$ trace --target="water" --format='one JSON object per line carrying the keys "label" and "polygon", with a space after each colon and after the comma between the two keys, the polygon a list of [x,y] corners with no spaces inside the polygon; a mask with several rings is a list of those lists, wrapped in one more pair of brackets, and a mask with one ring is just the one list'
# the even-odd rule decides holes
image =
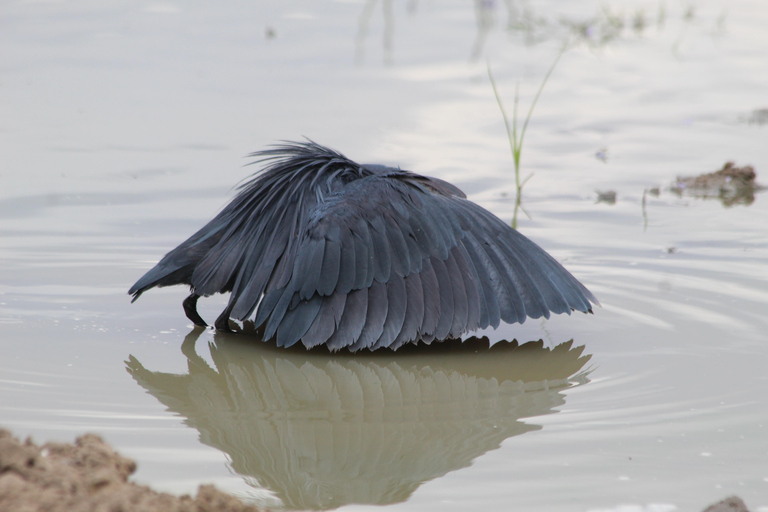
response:
{"label": "water", "polygon": [[[768,269],[768,196],[758,193],[736,205],[670,192],[676,178],[718,170],[726,161],[755,166],[760,183],[768,166],[766,137],[768,14],[760,2],[581,2],[415,2],[404,3],[316,2],[231,3],[225,7],[169,2],[7,3],[3,9],[0,150],[0,424],[21,436],[69,441],[84,431],[97,432],[140,465],[135,480],[174,493],[192,492],[207,481],[252,501],[274,507],[417,510],[697,510],[730,494],[739,494],[753,510],[768,510]],[[209,219],[232,196],[232,187],[251,172],[242,156],[281,139],[313,138],[361,161],[387,163],[455,182],[477,202],[509,221],[514,213],[514,179],[504,126],[487,77],[487,59],[510,115],[517,86],[523,116],[548,68],[573,30],[572,46],[559,60],[528,125],[522,159],[525,187],[519,229],[553,254],[602,300],[594,315],[575,314],[477,333],[498,344],[349,357],[279,350],[208,331],[196,333],[181,311],[182,289],[153,290],[131,306],[126,289],[163,255]],[[200,314],[211,321],[224,306],[224,297],[201,301]],[[615,191],[615,203],[598,201],[598,192]]]}

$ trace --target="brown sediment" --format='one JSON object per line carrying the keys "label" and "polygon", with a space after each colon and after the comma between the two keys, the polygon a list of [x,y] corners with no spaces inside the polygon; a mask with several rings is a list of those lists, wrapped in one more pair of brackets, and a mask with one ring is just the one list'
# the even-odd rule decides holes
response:
{"label": "brown sediment", "polygon": [[677,184],[686,188],[704,189],[719,188],[729,183],[735,183],[744,186],[754,186],[756,175],[753,167],[749,165],[742,167],[738,167],[732,162],[726,162],[722,169],[715,172],[703,174],[699,176],[686,178],[678,177]]}
{"label": "brown sediment", "polygon": [[736,204],[751,204],[754,200],[754,193],[763,189],[756,182],[756,172],[751,165],[740,167],[729,161],[718,171],[707,173],[692,177],[678,177],[670,189],[674,193],[681,196],[685,194],[690,196],[702,198],[719,198],[726,207]]}
{"label": "brown sediment", "polygon": [[0,429],[0,511],[49,512],[139,512],[204,512],[213,511],[236,512],[256,512],[260,510],[216,489],[210,485],[201,485],[195,498],[185,495],[180,497],[155,491],[146,486],[127,481],[136,468],[135,462],[118,454],[97,435],[86,434],[77,438],[74,444],[48,442],[40,447],[28,439],[24,442],[13,437],[9,431]]}
{"label": "brown sediment", "polygon": [[703,512],[750,512],[742,499],[736,496],[731,496],[706,508]]}
{"label": "brown sediment", "polygon": [[616,191],[612,190],[602,191],[598,190],[596,191],[597,199],[596,203],[603,203],[613,205],[616,203],[617,195]]}
{"label": "brown sediment", "polygon": [[[128,478],[136,469],[135,462],[118,454],[96,434],[86,434],[77,438],[74,444],[49,442],[39,447],[29,439],[22,442],[6,430],[0,429],[0,511],[38,512],[258,512],[262,510],[218,490],[213,485],[201,485],[196,496],[176,496],[155,491],[146,486],[128,482]],[[749,512],[744,502],[736,496],[731,496],[706,508],[703,512]]]}

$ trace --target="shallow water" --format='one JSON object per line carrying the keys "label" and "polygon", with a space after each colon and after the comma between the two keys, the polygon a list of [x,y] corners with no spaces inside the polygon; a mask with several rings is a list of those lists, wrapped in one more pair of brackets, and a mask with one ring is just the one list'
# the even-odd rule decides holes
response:
{"label": "shallow water", "polygon": [[[3,7],[0,137],[0,425],[40,441],[96,432],[140,464],[135,480],[180,494],[208,481],[250,500],[273,507],[360,510],[386,505],[391,510],[696,510],[735,492],[754,510],[768,510],[768,196],[759,192],[734,204],[670,192],[676,178],[718,170],[728,160],[755,166],[759,183],[768,165],[768,134],[763,112],[768,106],[768,11],[758,1],[717,2],[416,2],[313,2],[233,3],[225,7],[165,2],[6,3]],[[312,138],[361,161],[386,163],[449,180],[507,221],[514,215],[514,176],[504,126],[487,77],[486,58],[510,115],[517,83],[523,115],[565,38],[574,33],[535,109],[522,149],[523,178],[529,174],[517,227],[560,260],[599,297],[603,306],[593,314],[558,317],[476,334],[498,343],[356,356],[283,351],[234,336],[195,331],[180,309],[184,289],[153,290],[131,305],[125,291],[158,259],[209,219],[232,196],[232,187],[251,172],[242,156],[280,139]],[[212,321],[226,302],[222,296],[201,301],[201,315]],[[598,192],[616,191],[616,202],[598,201]]]}

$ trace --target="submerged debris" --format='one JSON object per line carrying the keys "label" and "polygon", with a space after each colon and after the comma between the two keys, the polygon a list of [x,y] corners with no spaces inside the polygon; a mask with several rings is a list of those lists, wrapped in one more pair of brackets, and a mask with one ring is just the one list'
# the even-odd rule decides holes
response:
{"label": "submerged debris", "polygon": [[597,198],[596,203],[605,203],[610,205],[614,205],[616,203],[617,195],[616,191],[610,190],[606,191],[602,191],[596,190]]}
{"label": "submerged debris", "polygon": [[759,108],[753,110],[750,115],[746,119],[747,124],[752,124],[763,125],[768,124],[768,108]]}
{"label": "submerged debris", "polygon": [[686,195],[701,198],[716,198],[721,200],[724,206],[731,206],[737,204],[750,205],[754,200],[754,192],[763,189],[756,182],[756,172],[752,166],[737,167],[733,162],[726,162],[722,169],[715,172],[703,174],[695,177],[679,177],[669,190],[680,196]]}

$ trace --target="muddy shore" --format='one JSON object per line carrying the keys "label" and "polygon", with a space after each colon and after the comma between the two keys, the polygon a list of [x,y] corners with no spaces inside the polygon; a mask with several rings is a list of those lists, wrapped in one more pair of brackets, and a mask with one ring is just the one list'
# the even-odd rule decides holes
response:
{"label": "muddy shore", "polygon": [[262,509],[245,504],[236,498],[218,490],[211,485],[200,485],[196,496],[176,496],[155,491],[146,486],[129,482],[129,477],[137,470],[135,462],[118,454],[96,434],[86,434],[77,438],[74,444],[49,442],[40,446],[28,439],[22,442],[6,430],[0,430],[0,510],[22,512],[156,512],[206,512],[210,511],[239,512],[256,512]]}
{"label": "muddy shore", "polygon": [[[86,434],[77,438],[73,444],[52,442],[37,446],[31,439],[22,441],[14,437],[9,430],[0,429],[0,510],[22,512],[235,512],[259,512],[263,511],[217,489],[211,485],[201,485],[195,498],[188,495],[178,496],[155,491],[148,487],[127,481],[137,468],[135,461],[120,455],[95,434]],[[731,496],[706,508],[703,512],[750,512],[740,497]]]}

